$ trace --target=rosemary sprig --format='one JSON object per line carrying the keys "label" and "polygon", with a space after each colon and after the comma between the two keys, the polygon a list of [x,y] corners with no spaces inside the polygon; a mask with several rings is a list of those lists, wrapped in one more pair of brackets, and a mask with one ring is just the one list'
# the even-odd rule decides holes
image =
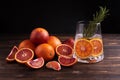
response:
{"label": "rosemary sprig", "polygon": [[85,38],[91,37],[95,34],[96,28],[96,23],[101,23],[105,18],[106,17],[109,10],[105,7],[104,8],[102,7],[101,6],[99,12],[95,12],[97,13],[93,15],[93,20],[89,22],[88,27],[85,28],[83,32],[83,37],[87,37]]}

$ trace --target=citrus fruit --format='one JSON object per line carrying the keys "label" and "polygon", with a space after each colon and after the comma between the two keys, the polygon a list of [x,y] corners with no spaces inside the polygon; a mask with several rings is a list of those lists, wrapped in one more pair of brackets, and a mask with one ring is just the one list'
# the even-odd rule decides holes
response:
{"label": "citrus fruit", "polygon": [[46,63],[46,67],[51,69],[59,71],[60,69],[61,71],[61,66],[59,62],[55,61],[48,61],[50,62]]}
{"label": "citrus fruit", "polygon": [[37,57],[43,57],[45,61],[48,61],[53,59],[55,55],[55,53],[54,49],[51,45],[47,43],[43,43],[43,44],[38,45],[35,50],[35,53]]}
{"label": "citrus fruit", "polygon": [[30,60],[33,59],[34,55],[34,53],[32,49],[28,48],[22,48],[16,52],[15,56],[15,60],[20,63],[25,63]]}
{"label": "citrus fruit", "polygon": [[19,49],[15,46],[14,46],[7,57],[6,58],[7,61],[14,61],[15,59],[15,55],[18,50]]}
{"label": "citrus fruit", "polygon": [[67,44],[71,46],[73,49],[74,45],[74,39],[71,37],[68,38],[63,41],[63,44]]}
{"label": "citrus fruit", "polygon": [[63,66],[70,66],[74,65],[77,61],[77,59],[73,57],[66,56],[60,55],[58,58],[58,62]]}
{"label": "citrus fruit", "polygon": [[66,44],[61,44],[57,46],[56,49],[56,54],[59,55],[72,56],[73,52],[73,48],[70,46]]}
{"label": "citrus fruit", "polygon": [[48,40],[48,44],[49,44],[55,49],[58,45],[62,44],[61,43],[60,39],[56,36],[50,36]]}
{"label": "citrus fruit", "polygon": [[89,40],[81,38],[82,39],[78,39],[75,44],[75,48],[74,46],[75,52],[76,54],[79,58],[84,59],[88,58],[91,54],[93,49],[92,45]]}
{"label": "citrus fruit", "polygon": [[40,68],[44,66],[44,60],[41,56],[40,58],[35,58],[37,59],[27,61],[26,64],[28,66],[31,68],[36,69]]}
{"label": "citrus fruit", "polygon": [[34,44],[38,45],[39,44],[46,43],[49,38],[49,34],[47,30],[43,28],[40,27],[38,28],[33,29],[30,35],[30,39]]}
{"label": "citrus fruit", "polygon": [[28,39],[27,39],[25,40],[24,40],[20,42],[18,47],[19,49],[24,48],[29,48],[33,50],[35,49],[35,45]]}
{"label": "citrus fruit", "polygon": [[91,44],[92,44],[93,48],[92,56],[100,56],[98,55],[102,54],[103,50],[103,44],[101,39],[97,38],[94,38],[90,40]]}

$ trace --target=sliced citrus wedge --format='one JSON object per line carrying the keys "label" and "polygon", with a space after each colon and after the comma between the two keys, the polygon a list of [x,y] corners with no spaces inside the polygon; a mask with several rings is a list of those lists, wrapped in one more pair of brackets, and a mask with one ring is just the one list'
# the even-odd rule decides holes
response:
{"label": "sliced citrus wedge", "polygon": [[34,53],[32,49],[28,48],[21,48],[20,51],[19,49],[15,55],[15,60],[20,63],[25,63],[30,60],[33,59],[34,55]]}
{"label": "sliced citrus wedge", "polygon": [[73,57],[66,56],[60,55],[58,58],[58,62],[63,66],[67,66],[65,67],[69,66],[73,66],[77,61],[77,59]]}
{"label": "sliced citrus wedge", "polygon": [[38,69],[44,66],[44,61],[43,57],[39,57],[41,58],[35,58],[37,59],[27,61],[26,64],[28,66],[31,68],[36,69]]}
{"label": "sliced citrus wedge", "polygon": [[103,44],[101,39],[99,38],[94,38],[90,40],[91,45],[92,43],[93,49],[92,56],[98,56],[103,53]]}
{"label": "sliced citrus wedge", "polygon": [[75,52],[78,57],[82,59],[86,59],[87,58],[91,55],[92,51],[93,50],[92,45],[89,40],[81,38],[82,39],[78,39],[75,43],[75,47],[74,45]]}
{"label": "sliced citrus wedge", "polygon": [[6,58],[7,61],[10,62],[15,60],[15,55],[18,50],[19,49],[15,46],[14,46],[7,57]]}
{"label": "sliced citrus wedge", "polygon": [[61,66],[59,62],[55,61],[48,61],[50,62],[46,63],[46,67],[51,69],[59,71],[60,69],[61,71]]}

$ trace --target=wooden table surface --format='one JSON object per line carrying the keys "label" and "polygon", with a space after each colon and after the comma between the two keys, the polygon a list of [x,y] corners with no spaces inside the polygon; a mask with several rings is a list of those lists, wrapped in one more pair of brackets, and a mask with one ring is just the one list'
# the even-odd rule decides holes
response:
{"label": "wooden table surface", "polygon": [[[5,59],[6,57],[10,52],[11,48],[15,45],[17,46],[19,43],[21,41],[25,39],[29,38],[29,35],[25,35],[21,34],[17,35],[12,35],[7,34],[9,35],[0,35],[0,80],[120,80],[120,34],[103,34],[104,48],[104,53],[105,57],[104,60],[98,63],[92,64],[88,64],[78,63],[71,67],[62,67],[62,70],[60,71],[55,71],[51,69],[47,69],[46,67],[42,67],[42,68],[36,70],[32,69],[29,68],[23,65],[16,63],[18,62],[11,63],[7,63]],[[63,40],[68,37],[72,36],[75,37],[72,35],[58,35],[59,38]]]}

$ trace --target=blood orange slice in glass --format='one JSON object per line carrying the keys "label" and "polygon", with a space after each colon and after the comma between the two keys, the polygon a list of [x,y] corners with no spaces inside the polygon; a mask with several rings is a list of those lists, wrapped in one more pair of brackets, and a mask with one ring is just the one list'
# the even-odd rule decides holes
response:
{"label": "blood orange slice in glass", "polygon": [[77,59],[72,57],[60,55],[58,58],[58,62],[63,66],[70,66],[74,65],[77,61]]}
{"label": "blood orange slice in glass", "polygon": [[49,61],[46,65],[46,67],[51,69],[59,71],[60,69],[61,71],[61,66],[59,62],[55,61]]}
{"label": "blood orange slice in glass", "polygon": [[20,51],[19,49],[15,55],[15,60],[20,63],[25,63],[30,60],[33,59],[34,55],[34,53],[32,49],[28,48],[21,48]]}
{"label": "blood orange slice in glass", "polygon": [[75,44],[75,48],[74,46],[75,52],[76,54],[79,58],[84,59],[88,58],[91,54],[93,49],[92,45],[89,40],[81,38],[82,39],[78,39]]}
{"label": "blood orange slice in glass", "polygon": [[7,61],[10,62],[15,60],[15,55],[18,50],[19,49],[15,46],[14,46],[7,57],[6,58]]}
{"label": "blood orange slice in glass", "polygon": [[103,52],[103,44],[101,39],[99,38],[94,38],[90,40],[91,45],[92,43],[93,49],[92,56],[98,56],[102,54]]}
{"label": "blood orange slice in glass", "polygon": [[44,66],[44,61],[43,57],[39,57],[41,58],[35,58],[37,59],[27,61],[26,64],[28,66],[34,69],[36,69],[40,68]]}
{"label": "blood orange slice in glass", "polygon": [[58,55],[71,56],[73,55],[73,48],[70,46],[66,44],[61,44],[57,46],[56,49],[56,54]]}

